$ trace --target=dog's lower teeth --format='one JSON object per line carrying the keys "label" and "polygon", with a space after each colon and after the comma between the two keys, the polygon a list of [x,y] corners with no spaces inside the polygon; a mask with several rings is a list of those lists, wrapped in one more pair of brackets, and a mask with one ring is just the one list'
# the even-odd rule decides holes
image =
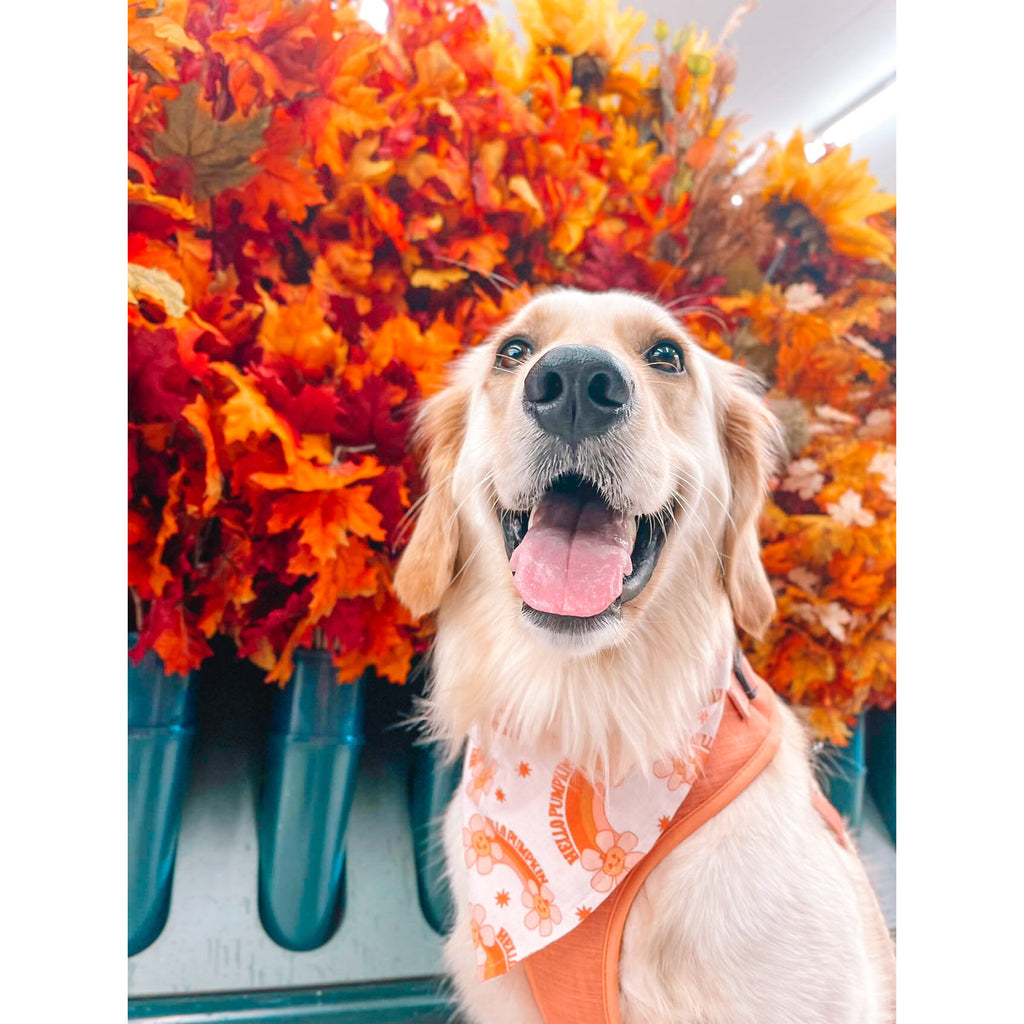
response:
{"label": "dog's lower teeth", "polygon": [[628,533],[629,550],[632,551],[635,544],[639,523],[638,517],[632,517],[629,524],[629,535]]}

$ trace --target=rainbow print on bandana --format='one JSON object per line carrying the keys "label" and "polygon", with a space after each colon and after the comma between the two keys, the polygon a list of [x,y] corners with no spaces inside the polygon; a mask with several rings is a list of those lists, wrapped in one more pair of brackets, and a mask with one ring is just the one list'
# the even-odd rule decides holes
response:
{"label": "rainbow print on bandana", "polygon": [[622,876],[642,858],[644,852],[637,849],[638,837],[628,830],[616,831],[608,819],[605,806],[606,789],[602,784],[590,782],[567,761],[562,761],[553,771],[549,805],[549,827],[559,852],[569,865],[579,862],[585,870],[592,872],[591,885],[597,892],[608,892],[616,885]]}
{"label": "rainbow print on bandana", "polygon": [[515,946],[507,931],[503,928],[496,932],[493,926],[486,922],[486,910],[482,905],[470,903],[470,922],[477,967],[478,980],[482,982],[508,972],[517,963]]}

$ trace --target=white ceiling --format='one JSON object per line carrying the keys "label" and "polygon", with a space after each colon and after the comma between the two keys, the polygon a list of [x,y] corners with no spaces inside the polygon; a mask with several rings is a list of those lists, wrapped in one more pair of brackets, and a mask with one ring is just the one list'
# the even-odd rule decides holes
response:
{"label": "white ceiling", "polygon": [[[871,92],[896,70],[896,0],[762,0],[729,39],[740,63],[734,91],[725,110],[750,115],[742,130],[745,138],[752,140],[769,130],[785,142],[795,127],[802,126],[806,134],[822,128]],[[620,7],[631,6],[649,15],[639,39],[653,43],[653,27],[660,17],[674,30],[694,22],[715,40],[740,2],[731,0],[620,0]],[[896,118],[895,114],[853,143],[854,159],[868,157],[872,172],[885,190],[896,191]],[[510,24],[518,26],[514,0],[497,0],[497,8]]]}

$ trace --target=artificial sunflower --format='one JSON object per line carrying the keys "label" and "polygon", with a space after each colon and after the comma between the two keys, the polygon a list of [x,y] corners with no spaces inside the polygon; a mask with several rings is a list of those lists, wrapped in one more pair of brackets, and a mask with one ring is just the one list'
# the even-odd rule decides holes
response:
{"label": "artificial sunflower", "polygon": [[868,217],[893,209],[896,201],[893,195],[875,191],[878,181],[867,172],[867,159],[850,163],[850,145],[836,149],[813,164],[807,160],[803,133],[798,129],[784,149],[778,149],[767,163],[764,199],[785,206],[800,205],[821,225],[835,249],[849,256],[877,260],[889,266],[894,248],[892,240],[865,222]]}
{"label": "artificial sunflower", "polygon": [[635,46],[635,37],[646,22],[646,15],[630,8],[620,11],[616,0],[517,0],[516,4],[522,26],[536,48],[564,52],[573,57],[585,54],[605,60],[612,66],[621,66],[644,47]]}

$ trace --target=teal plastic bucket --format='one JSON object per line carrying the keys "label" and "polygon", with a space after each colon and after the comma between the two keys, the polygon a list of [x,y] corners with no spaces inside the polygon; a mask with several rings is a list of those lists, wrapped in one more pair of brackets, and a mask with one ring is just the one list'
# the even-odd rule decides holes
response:
{"label": "teal plastic bucket", "polygon": [[437,745],[424,745],[413,748],[410,785],[410,814],[414,846],[418,892],[422,913],[429,924],[438,934],[447,935],[454,923],[454,908],[445,869],[442,831],[444,814],[458,785],[462,766],[461,758],[450,764],[445,762]]}
{"label": "teal plastic bucket", "polygon": [[867,715],[867,783],[868,789],[893,842],[896,843],[896,752],[897,740],[896,707],[885,710],[873,709]]}
{"label": "teal plastic bucket", "polygon": [[850,832],[857,833],[862,825],[865,787],[867,772],[865,760],[865,723],[863,714],[857,717],[857,722],[848,746],[842,747],[826,742],[819,756],[818,765],[818,777],[824,793],[846,821]]}
{"label": "teal plastic bucket", "polygon": [[345,836],[354,790],[359,753],[364,741],[365,687],[363,679],[340,685],[328,651],[299,651],[292,680],[275,697],[259,813],[259,912],[264,929],[276,944],[293,951],[308,951],[322,946],[335,931],[340,918]]}
{"label": "teal plastic bucket", "polygon": [[[149,650],[138,665],[128,662],[128,956],[135,955],[156,941],[167,920],[182,807],[187,786],[195,728],[196,676],[165,675],[159,656]],[[138,633],[128,633],[129,651],[137,644]]]}

